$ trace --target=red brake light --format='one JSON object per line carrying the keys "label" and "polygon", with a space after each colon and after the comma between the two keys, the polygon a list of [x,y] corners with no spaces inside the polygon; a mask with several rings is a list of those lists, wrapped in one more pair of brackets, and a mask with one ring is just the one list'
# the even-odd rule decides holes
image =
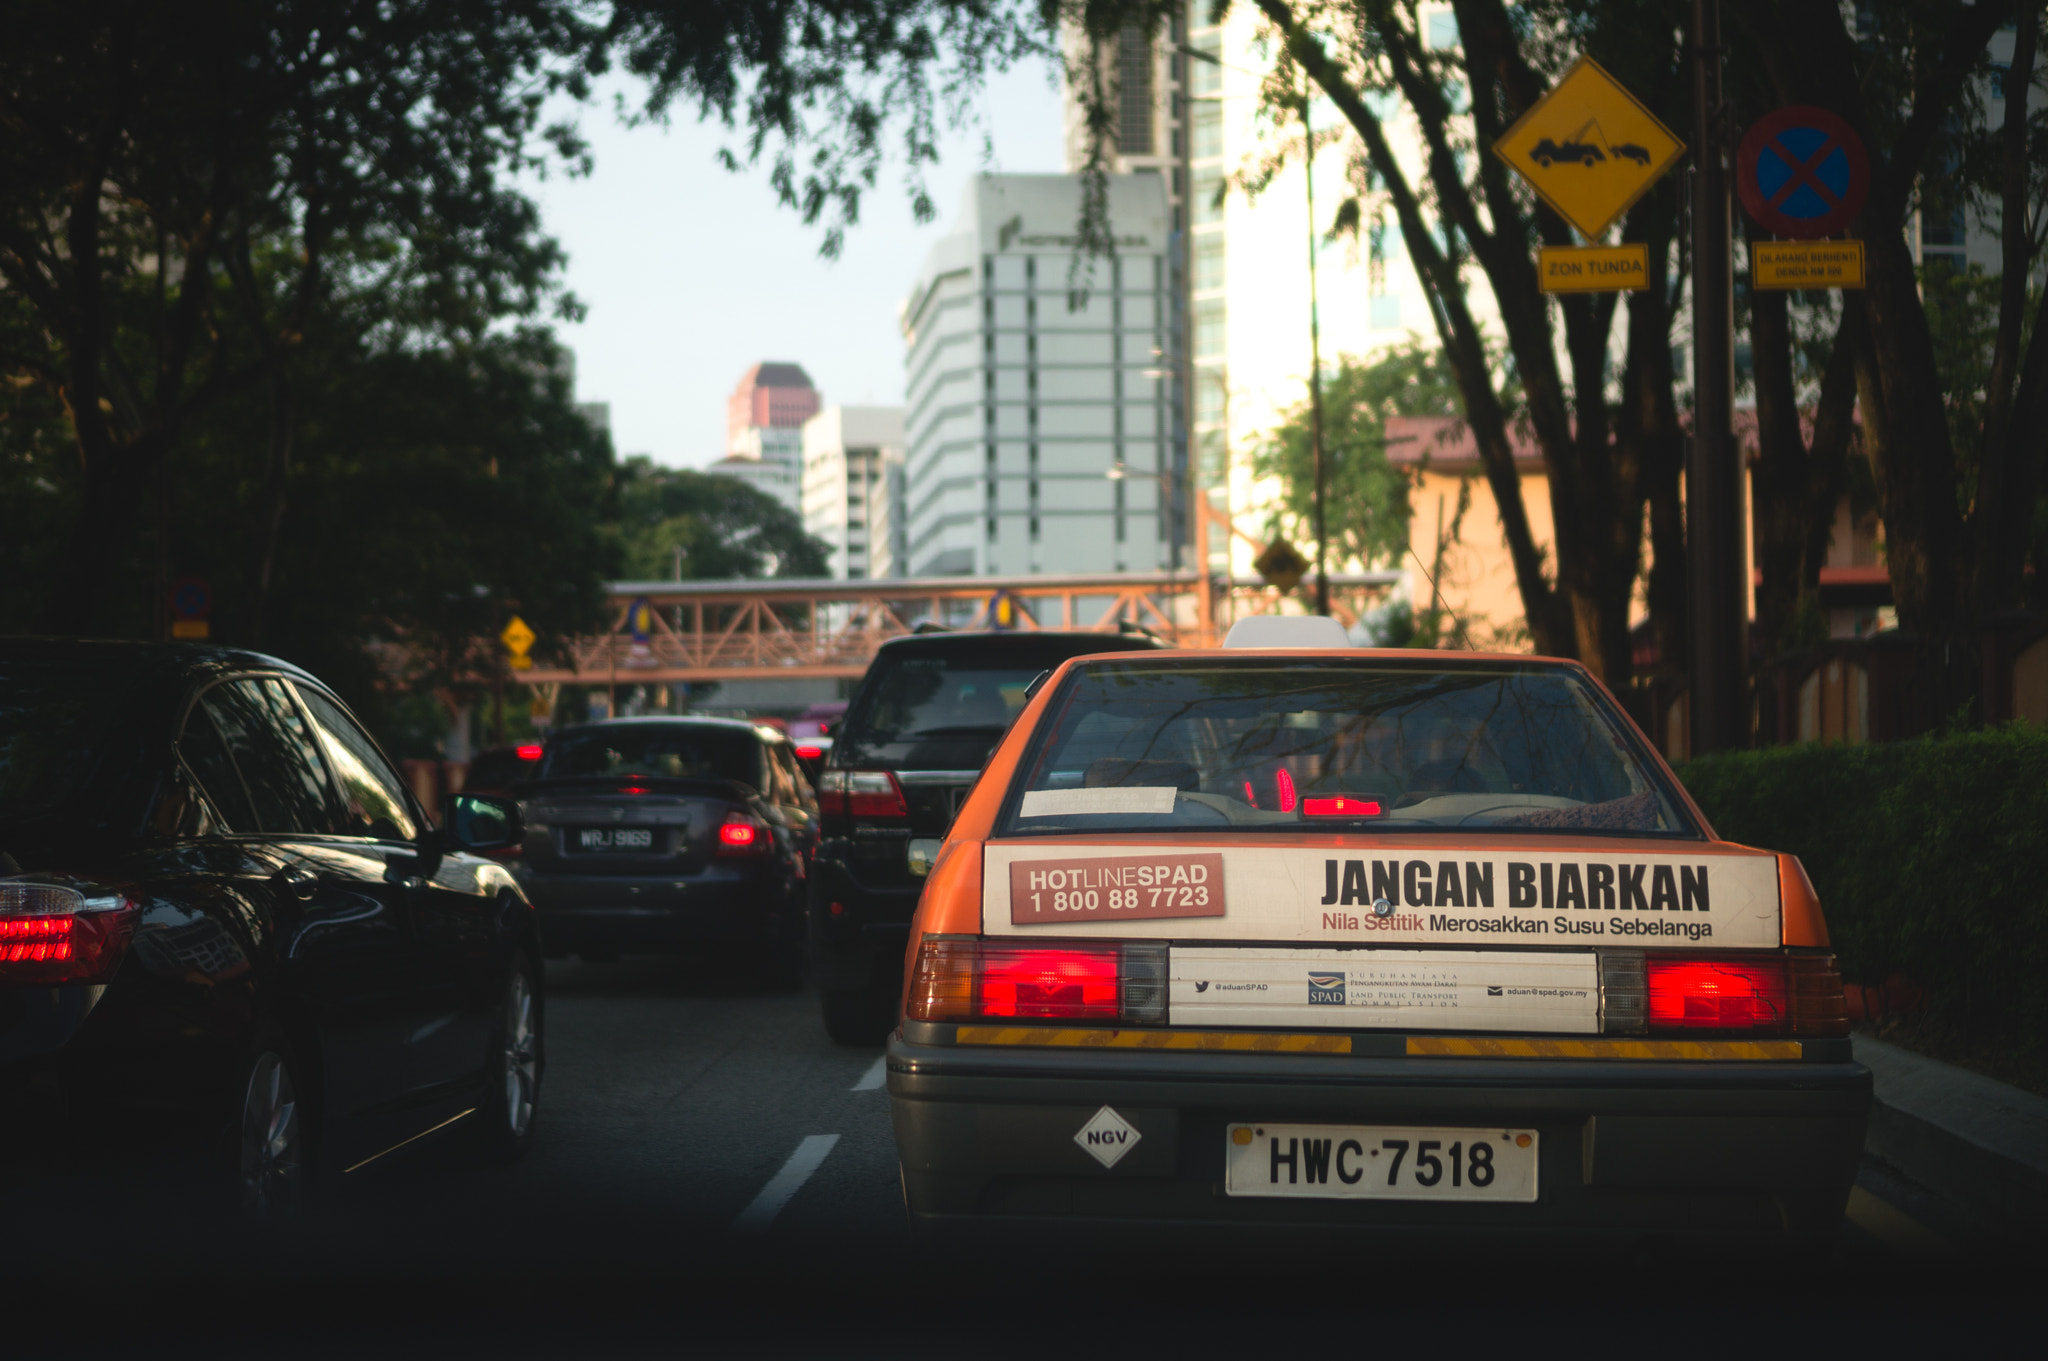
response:
{"label": "red brake light", "polygon": [[1290,774],[1285,768],[1276,768],[1275,779],[1279,811],[1284,812],[1292,811],[1296,803],[1296,790]]}
{"label": "red brake light", "polygon": [[973,940],[927,939],[921,943],[909,1007],[910,1019],[943,1021],[979,1019],[1125,1021],[1163,1023],[1166,1002],[1164,949],[1147,944],[1018,944]]}
{"label": "red brake light", "polygon": [[828,770],[822,773],[818,788],[820,809],[823,814],[870,818],[908,819],[907,803],[895,775],[887,771],[862,771]]}
{"label": "red brake light", "polygon": [[817,760],[822,758],[824,754],[824,748],[813,745],[800,745],[795,748],[795,754],[802,760]]}
{"label": "red brake light", "polygon": [[110,975],[124,953],[140,910],[137,904],[124,898],[89,899],[75,889],[52,885],[0,883],[0,983],[72,984],[100,982]]}
{"label": "red brake light", "polygon": [[769,849],[771,841],[767,828],[746,813],[730,813],[718,830],[718,853],[724,855],[740,855],[762,853]]}
{"label": "red brake light", "polygon": [[1328,798],[1304,798],[1301,802],[1302,814],[1306,817],[1377,817],[1383,814],[1382,804],[1375,800],[1362,800],[1354,798],[1332,797]]}
{"label": "red brake light", "polygon": [[1118,954],[1115,950],[1021,949],[984,957],[980,981],[981,1013],[989,1017],[1114,1019],[1120,1014]]}
{"label": "red brake light", "polygon": [[537,743],[519,745],[516,749],[516,754],[522,761],[535,762],[541,759],[543,752],[543,746]]}
{"label": "red brake light", "polygon": [[1648,1022],[1650,1031],[1700,1030],[1814,1037],[1839,1036],[1848,1034],[1846,1001],[1834,957],[1827,955],[1683,958],[1652,955],[1645,957]]}

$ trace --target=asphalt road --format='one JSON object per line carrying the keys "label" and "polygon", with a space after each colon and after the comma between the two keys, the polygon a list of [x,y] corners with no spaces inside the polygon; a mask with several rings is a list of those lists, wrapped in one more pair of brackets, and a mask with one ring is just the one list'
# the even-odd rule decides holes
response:
{"label": "asphalt road", "polygon": [[706,967],[652,959],[549,965],[548,1066],[536,1145],[516,1167],[476,1167],[455,1127],[350,1176],[292,1233],[262,1238],[204,1232],[139,1190],[122,1227],[89,1250],[69,1247],[66,1280],[90,1294],[104,1352],[70,1342],[49,1355],[133,1355],[135,1346],[213,1356],[286,1350],[295,1356],[442,1355],[486,1349],[513,1356],[710,1355],[1042,1356],[1050,1351],[1296,1351],[1320,1338],[1527,1346],[1533,1336],[1639,1347],[1653,1327],[1660,1356],[1724,1353],[1712,1325],[1771,1321],[1765,1353],[1800,1342],[1944,1343],[2026,1322],[2034,1277],[2016,1277],[1972,1239],[1968,1221],[1876,1164],[1865,1167],[1834,1264],[1790,1269],[1759,1262],[1482,1260],[1462,1266],[1305,1256],[1297,1261],[1156,1253],[1105,1257],[1085,1238],[1020,1255],[930,1258],[905,1233],[879,1049],[846,1049],[827,1041],[808,992],[773,992]]}

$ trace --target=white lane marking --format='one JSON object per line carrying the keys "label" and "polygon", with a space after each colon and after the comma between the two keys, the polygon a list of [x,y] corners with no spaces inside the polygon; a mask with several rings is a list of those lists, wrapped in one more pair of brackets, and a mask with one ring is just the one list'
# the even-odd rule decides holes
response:
{"label": "white lane marking", "polygon": [[873,1064],[850,1090],[855,1092],[879,1089],[884,1086],[886,1078],[886,1055],[877,1058]]}
{"label": "white lane marking", "polygon": [[822,1163],[841,1137],[837,1134],[806,1136],[785,1164],[732,1223],[733,1230],[743,1233],[757,1233],[765,1231],[777,1215]]}

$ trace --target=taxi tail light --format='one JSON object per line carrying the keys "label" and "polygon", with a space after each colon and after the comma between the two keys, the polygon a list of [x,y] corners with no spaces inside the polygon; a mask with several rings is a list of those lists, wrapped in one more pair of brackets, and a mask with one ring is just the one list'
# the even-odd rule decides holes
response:
{"label": "taxi tail light", "polygon": [[52,885],[0,883],[0,984],[85,984],[101,982],[111,975],[125,953],[140,911],[139,904],[122,897],[90,898],[73,889]]}
{"label": "taxi tail light", "polygon": [[1167,1012],[1166,947],[1148,943],[1091,944],[1034,942],[1027,944],[927,937],[920,945],[907,1011],[910,1019],[924,1021],[1081,1021],[1164,1024]]}
{"label": "taxi tail light", "polygon": [[822,773],[817,791],[821,814],[868,818],[908,819],[909,812],[902,790],[894,774],[888,771],[828,770]]}
{"label": "taxi tail light", "polygon": [[798,758],[805,760],[817,760],[823,757],[825,751],[822,747],[814,745],[797,745],[794,752]]}
{"label": "taxi tail light", "polygon": [[1378,817],[1383,815],[1383,806],[1379,801],[1342,797],[1311,797],[1301,799],[1300,807],[1304,817]]}
{"label": "taxi tail light", "polygon": [[1612,952],[1602,960],[1604,1030],[1658,1033],[1702,1032],[1811,1038],[1838,1037],[1848,1034],[1847,1007],[1839,973],[1833,955],[1690,956],[1649,954],[1640,956],[1640,990],[1631,987],[1631,952]]}
{"label": "taxi tail light", "polygon": [[536,762],[540,760],[543,754],[543,745],[538,743],[519,745],[516,749],[516,754],[520,760],[528,762]]}
{"label": "taxi tail light", "polygon": [[728,815],[718,829],[718,855],[751,855],[764,853],[770,848],[771,838],[767,827],[751,815],[735,811]]}

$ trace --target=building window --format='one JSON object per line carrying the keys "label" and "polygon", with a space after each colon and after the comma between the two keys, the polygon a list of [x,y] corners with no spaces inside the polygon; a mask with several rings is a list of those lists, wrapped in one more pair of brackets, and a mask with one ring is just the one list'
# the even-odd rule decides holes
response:
{"label": "building window", "polygon": [[1224,376],[1219,368],[1197,370],[1195,422],[1203,425],[1219,423],[1225,419],[1227,406]]}
{"label": "building window", "polygon": [[1204,168],[1194,172],[1192,198],[1193,220],[1197,225],[1223,222],[1222,201],[1225,189],[1225,181],[1222,171],[1216,168]]}
{"label": "building window", "polygon": [[1196,161],[1220,158],[1223,154],[1223,123],[1221,106],[1211,101],[1194,104],[1192,112],[1191,158]]}
{"label": "building window", "polygon": [[1152,48],[1148,32],[1140,24],[1126,24],[1118,41],[1118,150],[1125,155],[1151,155],[1153,150]]}
{"label": "building window", "polygon": [[1223,289],[1225,282],[1225,264],[1224,237],[1220,232],[1194,237],[1193,289],[1198,293]]}
{"label": "building window", "polygon": [[1194,306],[1195,332],[1194,350],[1197,358],[1221,355],[1224,351],[1226,338],[1226,319],[1224,299],[1210,298],[1197,301]]}
{"label": "building window", "polygon": [[[1199,96],[1214,96],[1220,94],[1222,85],[1222,67],[1215,61],[1205,61],[1198,58],[1189,58],[1192,92]],[[1221,34],[1213,31],[1205,36],[1196,37],[1190,45],[1198,51],[1221,60]]]}

